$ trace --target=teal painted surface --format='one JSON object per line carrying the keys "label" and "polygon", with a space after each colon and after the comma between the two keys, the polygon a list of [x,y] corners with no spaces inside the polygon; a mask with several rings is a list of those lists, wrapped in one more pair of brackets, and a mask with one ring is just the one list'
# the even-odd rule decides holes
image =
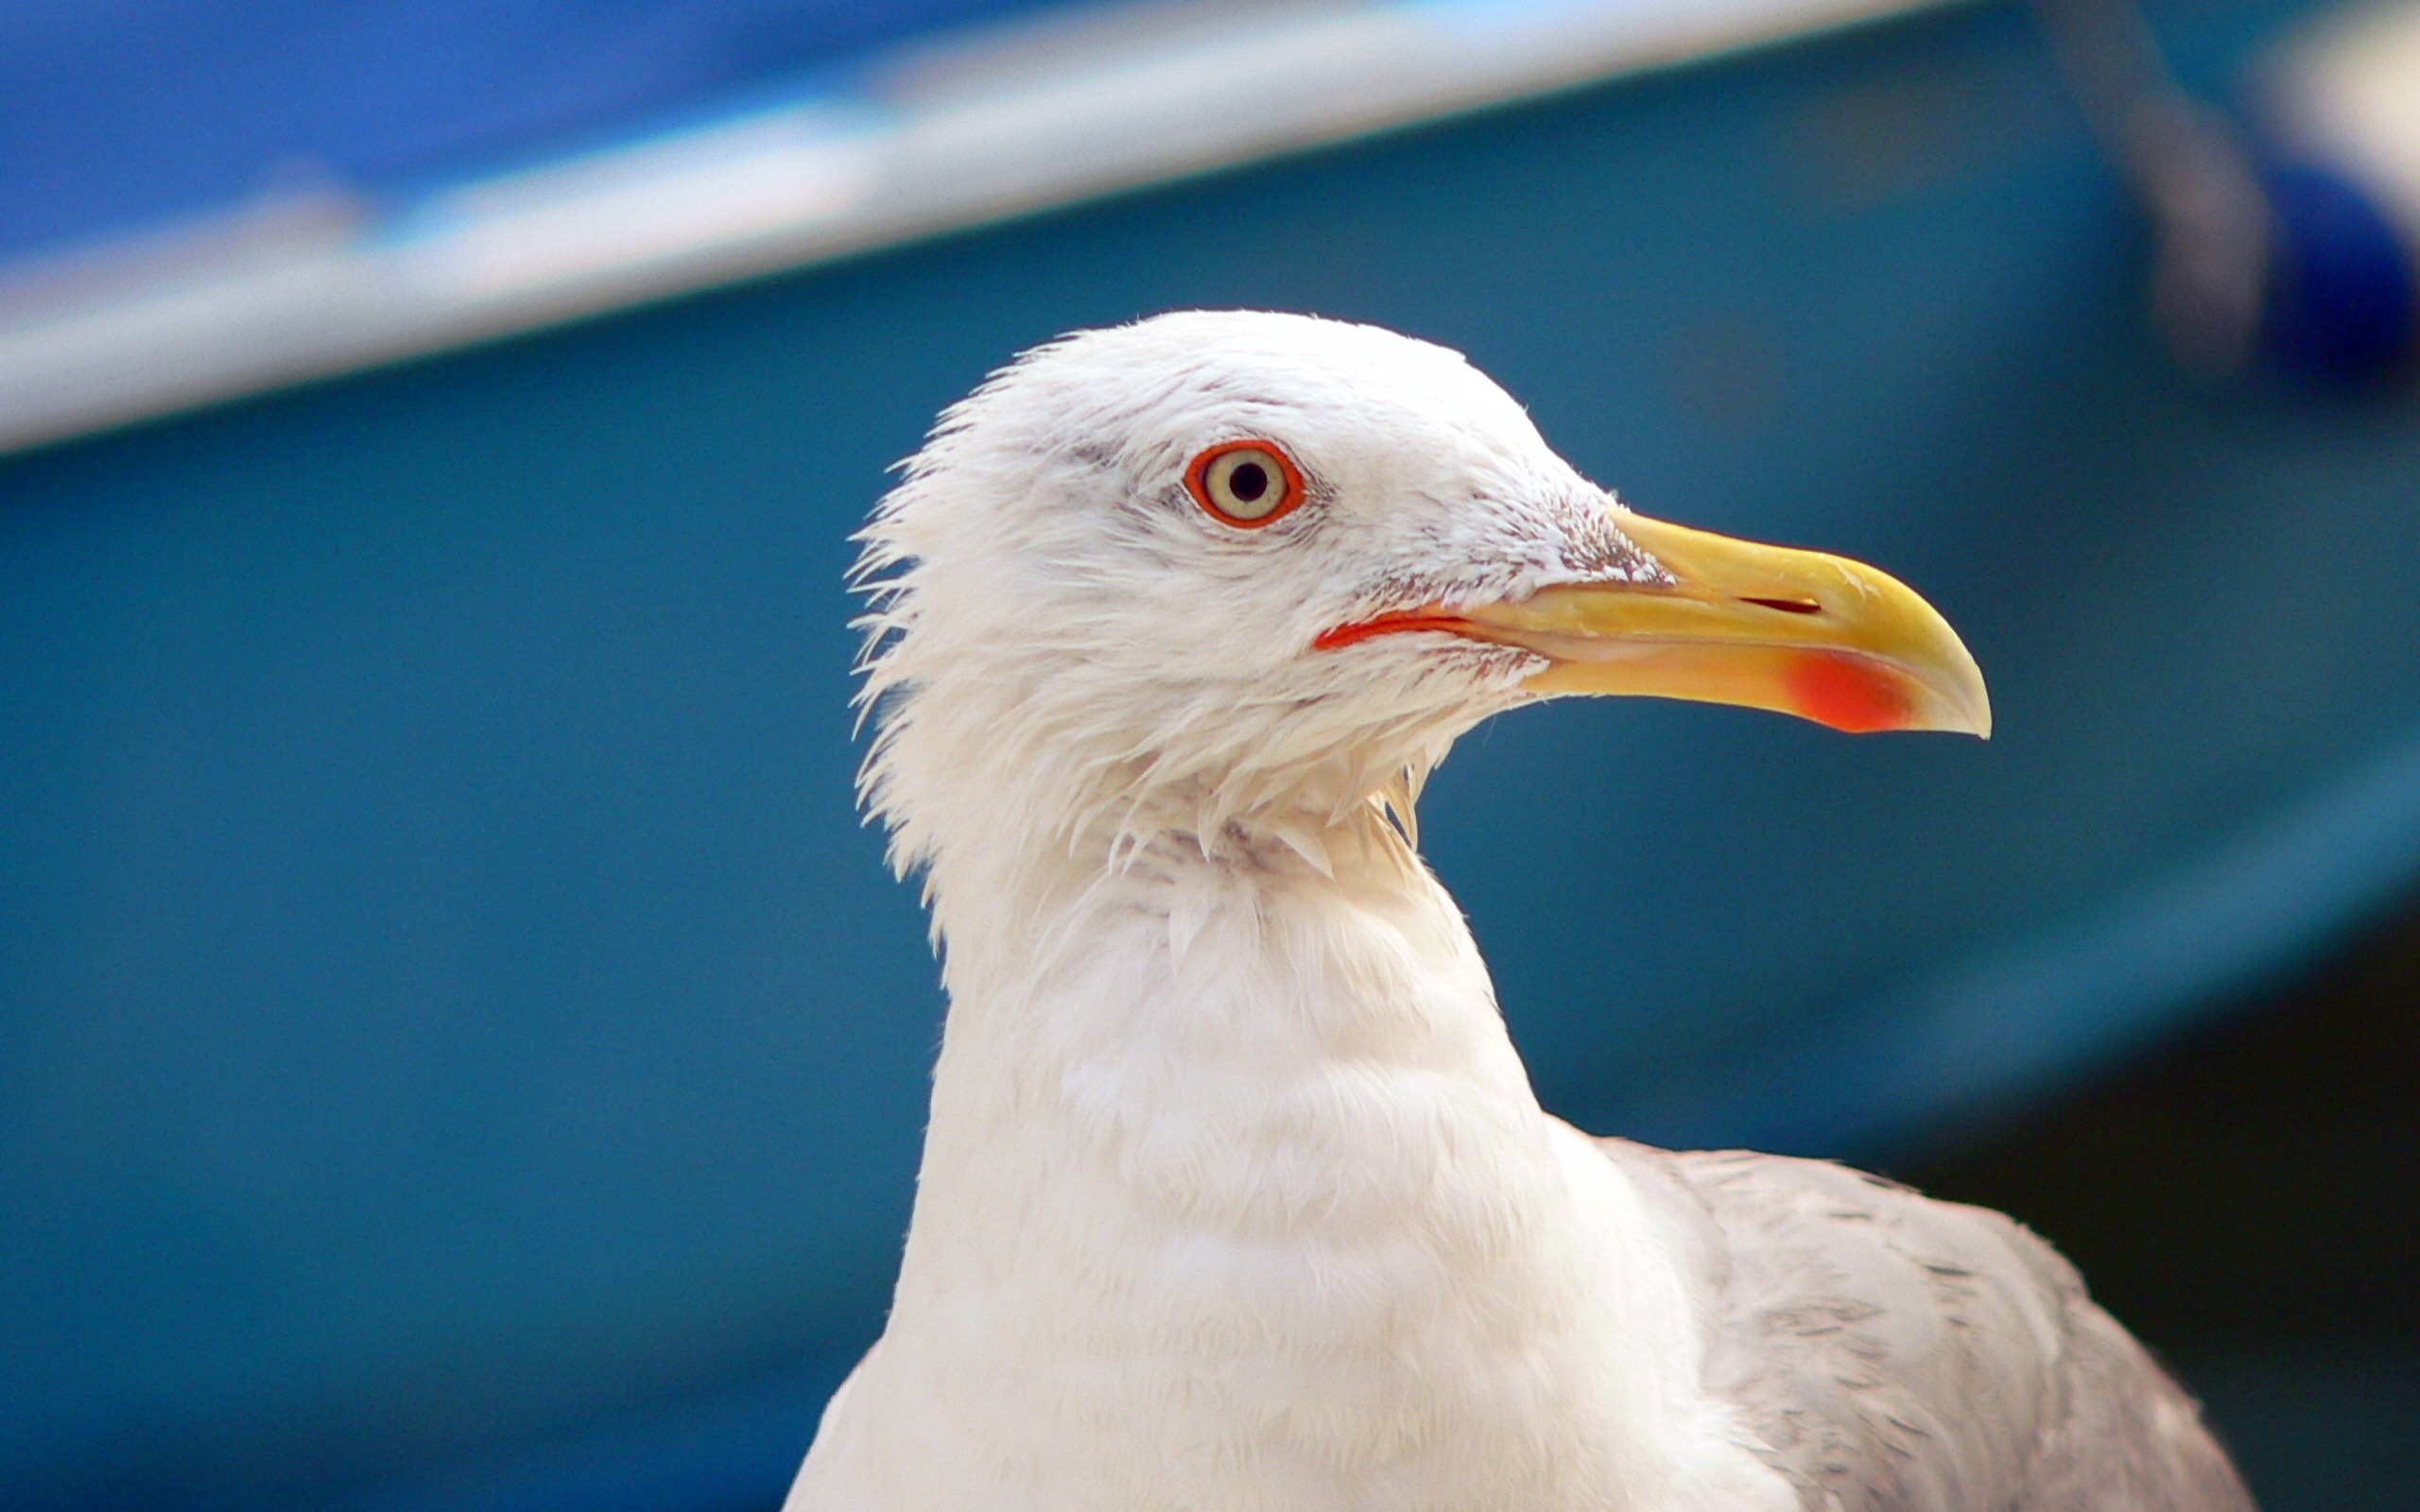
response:
{"label": "teal painted surface", "polygon": [[[1735,711],[1599,703],[1525,713],[1475,734],[1440,775],[1423,812],[1431,857],[1467,906],[1547,1103],[1595,1127],[1869,1152],[1906,1146],[2158,1039],[2231,980],[2319,945],[2420,872],[2410,742],[2420,735],[2420,406],[2281,392],[2199,394],[2172,379],[2139,314],[2135,232],[2017,13],[1975,10],[1860,33],[1188,185],[0,463],[0,1504],[354,1505],[743,1505],[780,1483],[835,1367],[876,1328],[908,1202],[939,1004],[919,913],[852,812],[845,538],[935,411],[1012,351],[1060,331],[1178,305],[1266,305],[1374,320],[1461,347],[1516,393],[1576,464],[1652,513],[1864,556],[1917,583],[1963,630],[1994,684],[1995,741],[1846,738]],[[2187,71],[2222,78],[2279,13],[2256,5],[2199,10],[2179,33]],[[1840,1031],[1869,1096],[1803,1074],[1794,1051]],[[1957,984],[2014,971],[1979,1038]],[[2029,1020],[2031,970],[2066,986]]]}

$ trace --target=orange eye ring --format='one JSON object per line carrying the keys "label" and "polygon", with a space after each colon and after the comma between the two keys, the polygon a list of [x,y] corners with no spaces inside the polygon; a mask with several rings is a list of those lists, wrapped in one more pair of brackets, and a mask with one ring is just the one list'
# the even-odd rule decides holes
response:
{"label": "orange eye ring", "polygon": [[1298,507],[1307,495],[1304,477],[1288,455],[1272,441],[1246,438],[1208,448],[1192,461],[1184,475],[1185,486],[1200,507],[1224,524],[1242,529],[1263,528]]}

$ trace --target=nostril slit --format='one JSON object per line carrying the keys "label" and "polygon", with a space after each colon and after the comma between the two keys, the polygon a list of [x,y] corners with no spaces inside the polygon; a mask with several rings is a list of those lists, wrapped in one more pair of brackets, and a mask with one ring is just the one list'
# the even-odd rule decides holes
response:
{"label": "nostril slit", "polygon": [[1807,598],[1776,598],[1746,596],[1739,601],[1794,614],[1814,614],[1822,612],[1822,606],[1817,601]]}

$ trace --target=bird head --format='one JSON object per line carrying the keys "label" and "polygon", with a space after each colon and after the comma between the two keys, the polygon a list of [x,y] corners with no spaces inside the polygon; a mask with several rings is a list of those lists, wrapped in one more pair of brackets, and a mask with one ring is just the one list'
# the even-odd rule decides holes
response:
{"label": "bird head", "polygon": [[1453,352],[1372,327],[1255,312],[1185,312],[1068,336],[1023,354],[945,415],[863,533],[859,577],[872,598],[864,697],[881,727],[866,771],[870,806],[892,826],[898,865],[922,865],[963,816],[1035,839],[1187,833],[1205,843],[1238,823],[1340,819],[1379,796],[1402,808],[1455,737],[1492,713],[1539,698],[1580,694],[1642,695],[1751,705],[1852,730],[1989,730],[1988,700],[1974,661],[1938,612],[1887,574],[1836,557],[1743,542],[1637,516],[1552,452],[1518,404]]}

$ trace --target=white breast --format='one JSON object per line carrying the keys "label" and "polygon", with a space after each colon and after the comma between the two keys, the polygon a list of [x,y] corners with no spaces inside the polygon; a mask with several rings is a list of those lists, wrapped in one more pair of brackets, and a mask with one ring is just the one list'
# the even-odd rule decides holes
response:
{"label": "white breast", "polygon": [[949,919],[953,999],[913,1226],[889,1332],[833,1403],[790,1503],[793,1512],[905,1512],[911,1507],[1137,1512],[1142,1508],[1461,1509],[1788,1505],[1778,1481],[1747,1455],[1697,1384],[1696,1324],[1678,1269],[1621,1174],[1582,1137],[1541,1112],[1501,1024],[1483,965],[1449,898],[1374,825],[1329,877],[1273,845],[1221,859],[1157,853],[1037,931]]}

